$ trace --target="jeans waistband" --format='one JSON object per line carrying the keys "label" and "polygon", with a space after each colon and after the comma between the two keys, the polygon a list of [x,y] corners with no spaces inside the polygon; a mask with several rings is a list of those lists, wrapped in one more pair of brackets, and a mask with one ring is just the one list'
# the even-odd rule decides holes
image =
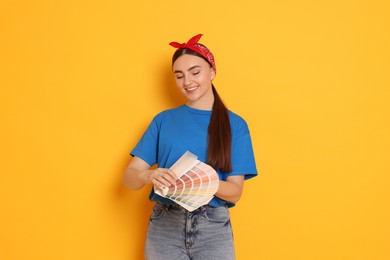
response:
{"label": "jeans waistband", "polygon": [[[169,204],[165,204],[161,202],[157,201],[156,204],[161,206],[167,211],[176,209],[178,210],[189,211],[187,210],[178,204],[172,204],[174,205]],[[212,207],[208,205],[204,205],[200,207],[193,211],[192,212],[192,213],[197,212],[202,212],[206,211],[207,208],[212,208]]]}

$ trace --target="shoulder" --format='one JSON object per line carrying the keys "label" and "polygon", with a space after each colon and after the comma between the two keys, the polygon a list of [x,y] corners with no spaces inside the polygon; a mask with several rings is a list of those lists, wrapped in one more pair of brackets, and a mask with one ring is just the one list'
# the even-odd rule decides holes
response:
{"label": "shoulder", "polygon": [[167,118],[174,116],[175,116],[181,113],[183,109],[182,106],[179,106],[179,107],[167,109],[160,112],[156,115],[154,116],[153,121],[160,121]]}
{"label": "shoulder", "polygon": [[231,126],[236,128],[240,128],[242,127],[247,128],[247,123],[243,117],[235,113],[230,110],[229,111],[229,117],[231,125]]}
{"label": "shoulder", "polygon": [[231,132],[233,136],[233,138],[235,137],[239,137],[243,135],[248,135],[250,132],[248,125],[245,119],[241,116],[229,110],[229,116],[231,128]]}
{"label": "shoulder", "polygon": [[181,117],[183,117],[183,109],[181,105],[180,107],[172,108],[167,109],[160,112],[156,115],[153,118],[152,123],[159,125],[160,125],[164,122],[168,122],[180,120]]}
{"label": "shoulder", "polygon": [[228,110],[229,114],[229,117],[231,121],[239,123],[243,123],[246,124],[246,122],[244,118],[236,113],[230,110]]}

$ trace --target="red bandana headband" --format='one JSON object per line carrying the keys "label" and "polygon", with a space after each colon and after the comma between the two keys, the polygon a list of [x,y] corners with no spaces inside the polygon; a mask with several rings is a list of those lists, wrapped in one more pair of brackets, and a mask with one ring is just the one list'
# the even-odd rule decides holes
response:
{"label": "red bandana headband", "polygon": [[170,45],[175,48],[182,49],[186,49],[184,48],[190,49],[198,53],[206,59],[212,66],[212,67],[216,73],[216,70],[215,61],[213,55],[207,47],[198,43],[199,39],[201,38],[203,34],[198,34],[190,39],[187,43],[183,43],[181,44],[177,42],[171,42]]}

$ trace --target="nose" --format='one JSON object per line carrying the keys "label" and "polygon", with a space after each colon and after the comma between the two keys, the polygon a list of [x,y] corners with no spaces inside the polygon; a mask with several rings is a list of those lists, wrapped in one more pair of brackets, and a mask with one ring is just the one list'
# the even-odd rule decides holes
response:
{"label": "nose", "polygon": [[189,76],[185,76],[184,79],[184,84],[185,86],[189,86],[191,84],[191,80]]}

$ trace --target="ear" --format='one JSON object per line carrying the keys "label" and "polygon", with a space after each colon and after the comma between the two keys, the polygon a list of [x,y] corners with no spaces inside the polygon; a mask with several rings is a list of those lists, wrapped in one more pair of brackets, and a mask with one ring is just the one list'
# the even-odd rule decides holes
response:
{"label": "ear", "polygon": [[212,67],[211,69],[211,75],[210,73],[211,77],[211,81],[214,80],[214,79],[216,75],[215,71]]}

